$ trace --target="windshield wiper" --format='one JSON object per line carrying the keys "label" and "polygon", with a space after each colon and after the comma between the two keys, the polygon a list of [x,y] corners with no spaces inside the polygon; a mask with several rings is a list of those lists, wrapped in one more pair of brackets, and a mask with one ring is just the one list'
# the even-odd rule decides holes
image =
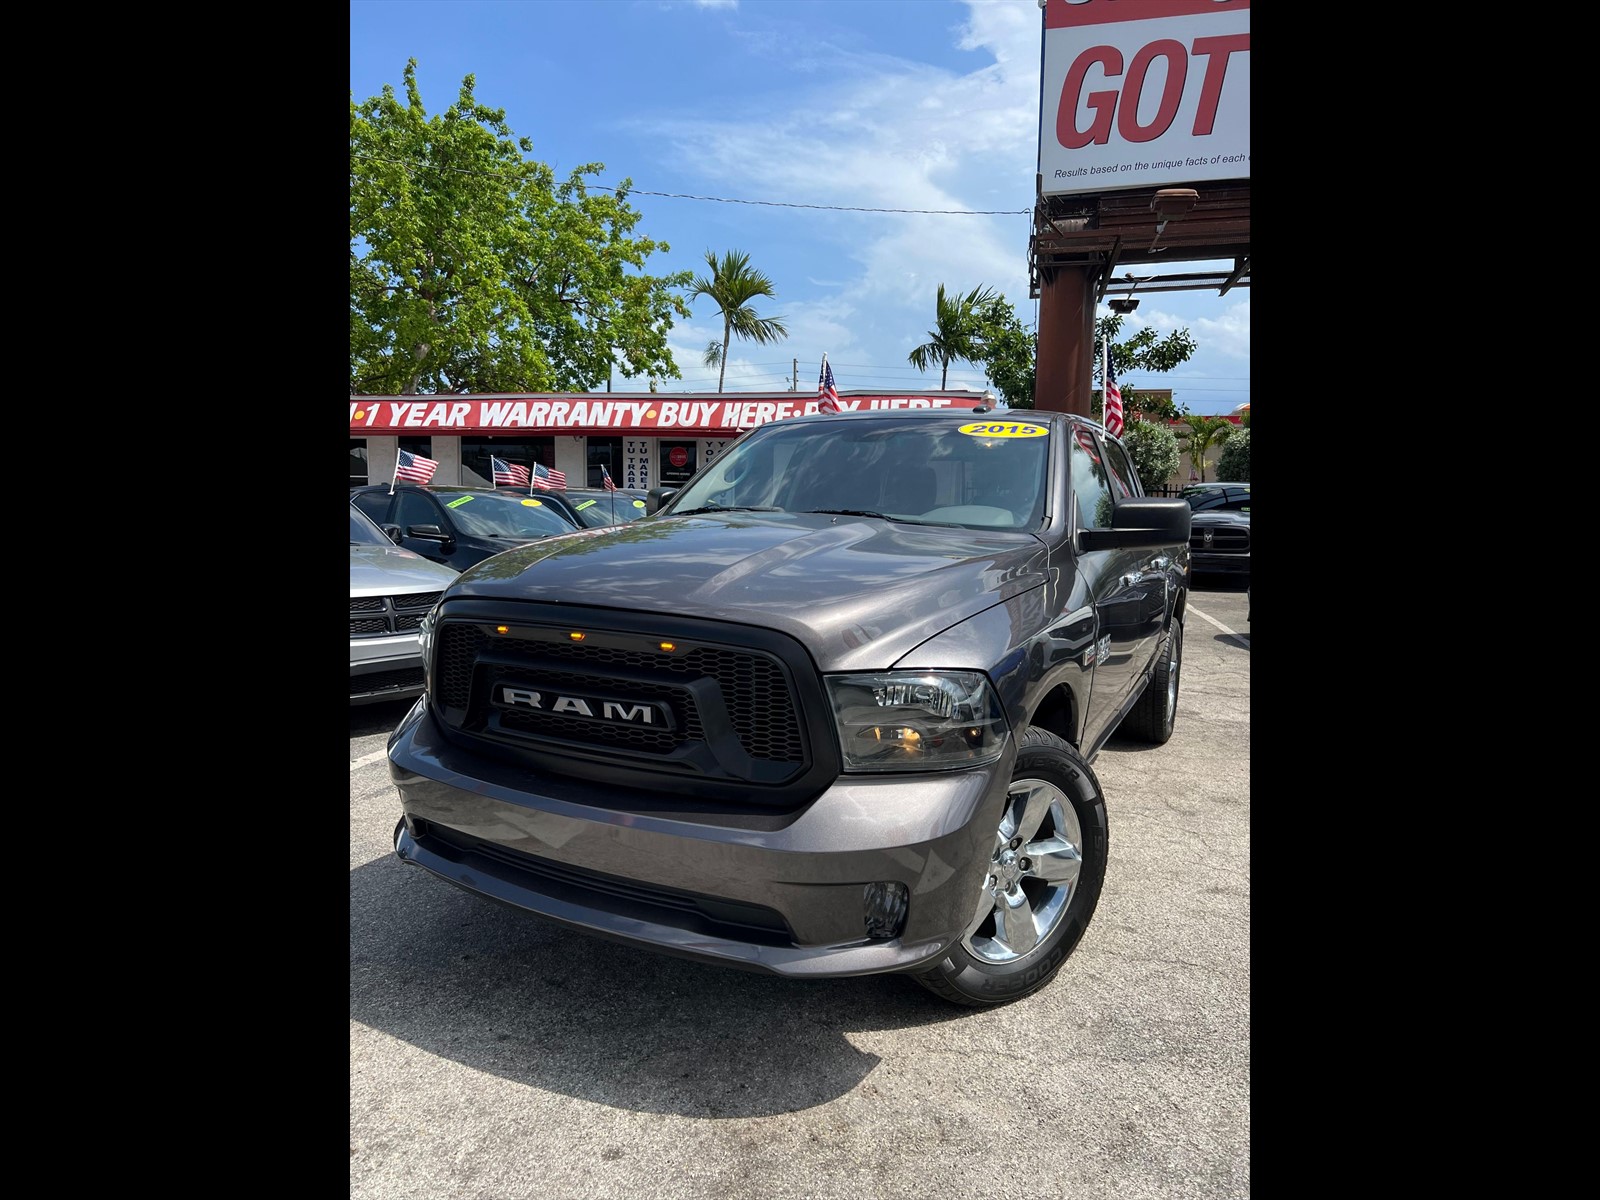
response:
{"label": "windshield wiper", "polygon": [[707,506],[671,513],[675,516],[693,515],[710,512],[783,512],[784,508],[773,506],[727,506],[712,504]]}
{"label": "windshield wiper", "polygon": [[853,515],[887,520],[891,519],[886,514],[870,510],[862,510],[847,509],[843,510],[806,510],[820,515]]}

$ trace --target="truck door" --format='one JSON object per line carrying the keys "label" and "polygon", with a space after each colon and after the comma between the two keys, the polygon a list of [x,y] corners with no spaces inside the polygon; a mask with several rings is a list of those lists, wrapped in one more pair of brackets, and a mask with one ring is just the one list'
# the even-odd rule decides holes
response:
{"label": "truck door", "polygon": [[[1140,674],[1137,653],[1147,621],[1148,596],[1142,568],[1149,552],[1123,549],[1106,549],[1080,553],[1077,568],[1093,602],[1097,625],[1094,642],[1085,652],[1093,671],[1082,742],[1085,747],[1098,745]],[[1070,447],[1072,480],[1078,529],[1110,528],[1115,494],[1098,443],[1088,428],[1075,427]]]}

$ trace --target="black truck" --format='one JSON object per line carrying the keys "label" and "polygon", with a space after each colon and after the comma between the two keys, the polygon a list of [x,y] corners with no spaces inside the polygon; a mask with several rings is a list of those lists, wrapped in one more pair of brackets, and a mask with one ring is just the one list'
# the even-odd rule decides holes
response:
{"label": "black truck", "polygon": [[404,813],[394,832],[398,858],[473,893],[585,932],[670,954],[801,978],[904,972],[945,999],[974,1006],[1010,1002],[1048,983],[1080,940],[1097,904],[1109,856],[1106,803],[1091,763],[1110,734],[1164,744],[1176,719],[1188,573],[1189,504],[1146,496],[1125,447],[1091,419],[1050,411],[932,409],[811,415],[758,426],[637,521],[553,537],[485,559],[451,582],[422,626],[427,690],[389,738],[388,759]]}

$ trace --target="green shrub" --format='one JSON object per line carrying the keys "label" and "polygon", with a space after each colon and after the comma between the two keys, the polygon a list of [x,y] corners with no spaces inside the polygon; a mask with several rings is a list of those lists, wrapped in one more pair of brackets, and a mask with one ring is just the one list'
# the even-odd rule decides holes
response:
{"label": "green shrub", "polygon": [[1250,482],[1250,429],[1241,427],[1235,429],[1223,445],[1215,469],[1216,480],[1223,482]]}
{"label": "green shrub", "polygon": [[1177,438],[1165,421],[1130,421],[1124,428],[1122,439],[1129,451],[1141,481],[1147,493],[1163,487],[1177,470],[1180,459],[1180,450]]}

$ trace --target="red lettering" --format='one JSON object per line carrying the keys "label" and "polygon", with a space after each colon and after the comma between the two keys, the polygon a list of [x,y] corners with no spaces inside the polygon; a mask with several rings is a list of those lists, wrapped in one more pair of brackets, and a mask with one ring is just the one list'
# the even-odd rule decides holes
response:
{"label": "red lettering", "polygon": [[1249,33],[1200,38],[1195,40],[1191,51],[1197,56],[1207,56],[1208,60],[1193,131],[1195,136],[1203,136],[1212,134],[1229,56],[1234,52],[1249,52]]}
{"label": "red lettering", "polygon": [[[1129,143],[1151,142],[1168,131],[1180,107],[1187,78],[1188,53],[1207,58],[1193,130],[1195,137],[1212,134],[1230,56],[1249,51],[1249,33],[1197,38],[1188,52],[1177,40],[1161,39],[1142,48],[1134,57],[1121,88],[1082,93],[1091,68],[1099,65],[1108,81],[1123,75],[1124,62],[1116,47],[1102,45],[1086,49],[1074,61],[1063,82],[1056,120],[1056,138],[1068,150],[1109,143],[1113,119],[1121,137]],[[1140,125],[1138,112],[1141,94],[1150,68],[1157,59],[1165,59],[1167,69],[1159,106],[1150,123]],[[1080,105],[1094,114],[1088,129],[1079,129],[1077,122]],[[1118,111],[1119,98],[1126,100]]]}
{"label": "red lettering", "polygon": [[1084,51],[1074,62],[1064,81],[1056,120],[1056,134],[1058,142],[1067,149],[1079,149],[1091,144],[1103,145],[1108,142],[1118,94],[1115,90],[1092,92],[1086,98],[1087,106],[1097,113],[1089,129],[1081,132],[1076,126],[1076,115],[1079,99],[1089,67],[1096,64],[1102,65],[1108,78],[1119,76],[1124,68],[1120,52],[1109,46],[1097,46]]}
{"label": "red lettering", "polygon": [[[1125,88],[1129,102],[1122,105],[1118,118],[1118,131],[1127,142],[1136,143],[1151,141],[1165,133],[1170,126],[1180,105],[1187,72],[1187,56],[1184,45],[1174,40],[1162,39],[1145,46],[1136,55],[1130,68]],[[1166,80],[1158,110],[1150,125],[1141,126],[1138,122],[1139,102],[1146,76],[1152,61],[1164,57],[1167,61]]]}

